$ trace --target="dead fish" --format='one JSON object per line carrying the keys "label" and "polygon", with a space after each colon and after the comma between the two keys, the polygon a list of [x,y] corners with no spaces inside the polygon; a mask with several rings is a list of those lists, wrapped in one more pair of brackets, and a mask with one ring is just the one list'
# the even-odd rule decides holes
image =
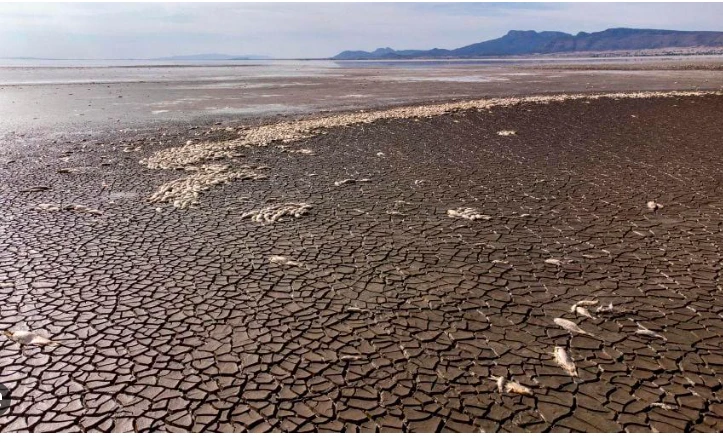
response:
{"label": "dead fish", "polygon": [[639,329],[637,331],[636,329],[636,334],[641,335],[657,338],[668,341],[667,340],[664,336],[659,334],[656,332],[646,328],[639,323],[638,324]]}
{"label": "dead fish", "polygon": [[560,266],[564,263],[562,261],[558,259],[550,258],[551,259],[547,259],[544,261],[546,264],[557,265],[555,266]]}
{"label": "dead fish", "polygon": [[508,380],[504,377],[501,376],[499,377],[492,376],[491,378],[496,381],[498,390],[501,393],[505,392],[508,393],[521,394],[519,395],[532,396],[534,394],[531,389],[517,382]]}
{"label": "dead fish", "polygon": [[59,345],[60,343],[29,331],[20,330],[16,331],[5,330],[3,333],[7,338],[23,346],[31,345],[42,346],[52,346]]}
{"label": "dead fish", "polygon": [[675,405],[665,404],[666,403],[655,402],[657,403],[653,403],[649,404],[649,407],[656,407],[671,411],[672,410],[677,410],[679,407]]}
{"label": "dead fish", "polygon": [[505,389],[505,386],[507,382],[507,379],[501,376],[497,377],[492,376],[491,379],[496,380],[498,391],[498,392],[503,393]]}
{"label": "dead fish", "polygon": [[587,335],[593,337],[593,335],[583,330],[575,323],[569,320],[562,318],[555,318],[553,321],[559,326],[571,333],[576,334]]}
{"label": "dead fish", "polygon": [[63,207],[64,210],[71,211],[82,212],[95,215],[100,215],[103,213],[99,210],[90,208],[84,205],[76,204],[71,204]]}
{"label": "dead fish", "polygon": [[662,205],[652,200],[647,202],[647,208],[652,211],[656,211],[659,209],[663,208],[663,205]]}
{"label": "dead fish", "polygon": [[51,189],[51,187],[47,186],[35,186],[22,190],[19,191],[23,193],[34,192],[39,192],[46,191]]}
{"label": "dead fish", "polygon": [[58,211],[60,210],[60,206],[56,204],[48,203],[42,203],[37,205],[35,209],[41,211]]}
{"label": "dead fish", "polygon": [[572,306],[576,309],[575,310],[576,313],[585,317],[590,318],[594,320],[597,318],[593,316],[592,316],[589,311],[585,307],[577,306]]}
{"label": "dead fish", "polygon": [[599,301],[597,300],[581,300],[576,303],[576,306],[594,306],[599,304]]}
{"label": "dead fish", "polygon": [[509,136],[516,135],[516,131],[514,130],[502,130],[497,132],[497,135],[502,136]]}
{"label": "dead fish", "polygon": [[284,256],[274,255],[269,257],[269,261],[272,263],[283,265],[292,266],[302,266],[301,262],[289,260],[287,257]]}
{"label": "dead fish", "polygon": [[596,310],[596,313],[601,314],[605,314],[603,313],[610,314],[615,313],[615,311],[611,302],[606,306],[602,306],[604,305],[599,306]]}
{"label": "dead fish", "polygon": [[569,354],[563,347],[557,346],[554,349],[554,358],[556,363],[572,377],[578,377],[578,374],[576,370],[576,367]]}

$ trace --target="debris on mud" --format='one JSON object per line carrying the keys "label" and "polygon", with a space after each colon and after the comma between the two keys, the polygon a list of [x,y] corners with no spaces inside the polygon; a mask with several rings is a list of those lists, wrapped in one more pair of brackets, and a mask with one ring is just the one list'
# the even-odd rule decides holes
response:
{"label": "debris on mud", "polygon": [[660,334],[645,327],[639,323],[637,323],[639,329],[636,330],[636,334],[641,335],[647,336],[649,337],[662,339],[667,341],[666,337]]}
{"label": "debris on mud", "polygon": [[79,212],[84,213],[96,215],[101,215],[102,213],[100,210],[88,207],[84,205],[76,204],[70,204],[63,207],[63,210]]}
{"label": "debris on mud", "polygon": [[290,260],[290,259],[285,256],[277,255],[273,255],[269,257],[269,262],[276,264],[290,266],[295,266],[299,267],[304,265],[303,264],[297,261]]}
{"label": "debris on mud", "polygon": [[529,388],[515,381],[509,380],[502,376],[498,377],[492,376],[491,378],[496,381],[498,390],[501,393],[505,392],[527,396],[532,396],[534,395],[533,391]]}
{"label": "debris on mud", "polygon": [[52,346],[59,345],[60,343],[30,331],[22,330],[12,331],[8,330],[1,332],[9,339],[23,346],[35,345],[36,346]]}
{"label": "debris on mud", "polygon": [[647,208],[651,211],[656,211],[663,208],[664,206],[654,201],[648,201],[647,204]]}
{"label": "debris on mud", "polygon": [[278,221],[283,217],[287,216],[295,218],[298,218],[308,213],[311,208],[311,205],[304,203],[285,203],[281,204],[275,204],[261,209],[255,210],[245,213],[241,216],[242,219],[249,218],[254,222],[263,223],[273,223]]}
{"label": "debris on mud", "polygon": [[569,320],[562,318],[554,318],[554,323],[566,330],[572,334],[577,334],[586,335],[591,336],[593,335],[583,330],[575,323]]}
{"label": "debris on mud", "polygon": [[472,221],[479,220],[490,220],[492,216],[485,215],[480,213],[478,209],[468,207],[466,208],[462,207],[455,209],[451,209],[447,211],[447,215],[451,217],[467,219]]}
{"label": "debris on mud", "polygon": [[576,367],[571,357],[567,351],[564,347],[556,346],[553,353],[554,357],[556,363],[572,377],[578,377]]}
{"label": "debris on mud", "polygon": [[34,186],[18,191],[22,193],[40,192],[47,191],[51,189],[51,187],[47,186]]}
{"label": "debris on mud", "polygon": [[61,209],[60,205],[51,203],[41,203],[36,206],[35,209],[39,211],[58,211]]}
{"label": "debris on mud", "polygon": [[342,186],[347,184],[360,183],[364,183],[371,182],[371,179],[367,178],[358,179],[348,178],[350,179],[339,180],[341,181],[337,181],[333,184],[337,187]]}
{"label": "debris on mud", "polygon": [[205,165],[195,168],[186,168],[187,171],[193,171],[191,175],[170,181],[160,186],[154,194],[148,198],[149,203],[167,202],[172,203],[174,207],[183,209],[198,203],[199,194],[209,190],[214,186],[227,183],[236,180],[265,180],[267,176],[258,172],[259,167],[245,166],[238,168],[232,168],[227,165],[213,165]]}

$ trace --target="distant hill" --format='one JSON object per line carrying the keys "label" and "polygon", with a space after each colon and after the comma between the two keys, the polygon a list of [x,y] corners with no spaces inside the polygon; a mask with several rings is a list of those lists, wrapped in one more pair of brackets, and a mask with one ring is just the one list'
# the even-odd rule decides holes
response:
{"label": "distant hill", "polygon": [[255,55],[247,55],[237,56],[224,54],[211,53],[207,54],[183,55],[159,58],[156,60],[179,61],[188,61],[192,60],[197,61],[232,60],[258,60],[269,59],[269,56]]}
{"label": "distant hill", "polygon": [[687,47],[723,47],[723,32],[658,30],[648,29],[615,28],[593,33],[580,32],[576,35],[561,32],[547,31],[542,32],[510,30],[505,36],[451,50],[440,49],[424,50],[407,50],[399,51],[388,48],[380,48],[372,52],[360,51],[345,51],[333,57],[333,59],[380,59],[437,58],[462,58],[496,56],[506,56],[578,52],[616,51],[621,50],[645,50]]}

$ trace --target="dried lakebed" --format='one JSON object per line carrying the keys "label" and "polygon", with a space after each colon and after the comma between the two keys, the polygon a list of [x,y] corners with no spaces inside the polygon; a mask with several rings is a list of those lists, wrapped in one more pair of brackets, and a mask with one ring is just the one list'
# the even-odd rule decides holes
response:
{"label": "dried lakebed", "polygon": [[[13,405],[0,419],[2,431],[202,431],[723,431],[723,300],[721,291],[723,154],[720,149],[723,96],[694,93],[523,100],[491,106],[432,106],[441,113],[376,112],[325,117],[335,126],[307,120],[232,128],[173,130],[52,143],[23,139],[3,145],[0,236],[0,364],[0,382],[12,391]],[[270,129],[280,132],[259,144],[239,144]],[[209,157],[194,158],[207,147]]]}

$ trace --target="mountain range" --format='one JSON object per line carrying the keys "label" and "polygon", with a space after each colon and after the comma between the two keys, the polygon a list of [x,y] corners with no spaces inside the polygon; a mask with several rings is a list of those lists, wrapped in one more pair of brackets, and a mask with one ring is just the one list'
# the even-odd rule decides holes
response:
{"label": "mountain range", "polygon": [[436,48],[429,50],[395,50],[391,48],[379,48],[373,52],[359,51],[344,51],[331,58],[344,60],[357,59],[397,59],[420,58],[462,58],[579,52],[590,52],[632,50],[650,50],[667,48],[694,47],[723,47],[723,32],[697,31],[683,31],[623,28],[613,28],[598,32],[589,33],[581,32],[575,35],[562,32],[550,31],[537,32],[512,30],[502,37],[450,50]]}

